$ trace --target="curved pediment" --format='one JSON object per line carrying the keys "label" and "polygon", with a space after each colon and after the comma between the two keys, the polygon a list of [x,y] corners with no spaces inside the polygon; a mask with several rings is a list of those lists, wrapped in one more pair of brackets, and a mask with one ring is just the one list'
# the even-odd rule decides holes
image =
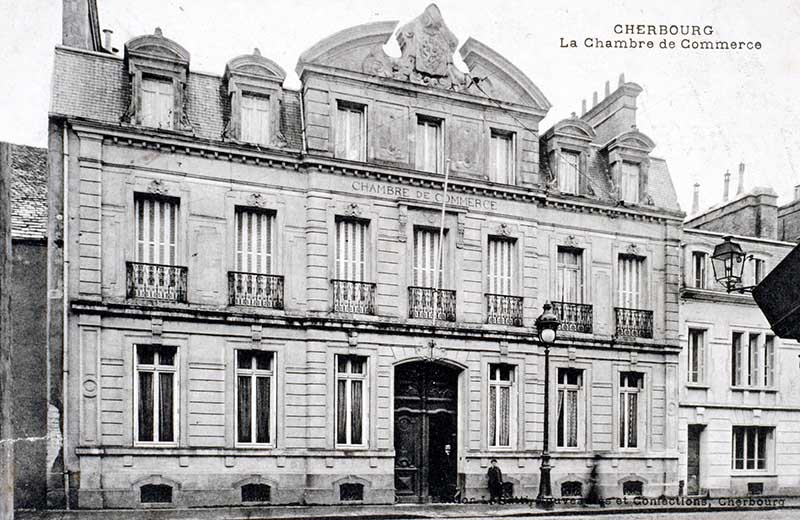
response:
{"label": "curved pediment", "polygon": [[369,23],[340,31],[320,41],[302,54],[295,69],[300,77],[308,65],[317,65],[366,74],[371,76],[409,82],[418,85],[502,100],[546,111],[551,105],[544,95],[523,72],[499,54],[484,44],[470,37],[459,52],[470,71],[463,72],[452,62],[459,41],[445,23],[438,7],[432,3],[420,15],[397,30],[396,37],[402,55],[398,58],[387,55],[382,47],[388,42],[398,25],[396,21]]}
{"label": "curved pediment", "polygon": [[131,55],[162,59],[179,63],[188,67],[190,56],[189,52],[179,44],[163,36],[162,32],[160,28],[156,28],[154,34],[139,36],[128,41],[125,45],[125,53],[126,59]]}
{"label": "curved pediment", "polygon": [[517,67],[490,47],[471,37],[464,44],[459,51],[464,62],[469,67],[471,77],[488,78],[494,91],[495,97],[516,103],[535,106],[540,109],[547,110],[552,106],[538,87]]}
{"label": "curved pediment", "polygon": [[584,140],[593,141],[596,136],[594,129],[589,124],[582,120],[577,118],[568,118],[560,121],[553,126],[553,133],[557,135],[573,137]]}
{"label": "curved pediment", "polygon": [[654,141],[646,135],[634,128],[634,129],[619,135],[612,139],[607,145],[608,150],[619,147],[641,151],[648,154],[654,149],[656,145]]}
{"label": "curved pediment", "polygon": [[282,83],[286,76],[286,72],[275,62],[267,58],[262,56],[257,47],[252,54],[242,55],[232,59],[226,65],[225,72],[225,76],[228,77],[232,74],[237,74],[265,80],[276,81]]}

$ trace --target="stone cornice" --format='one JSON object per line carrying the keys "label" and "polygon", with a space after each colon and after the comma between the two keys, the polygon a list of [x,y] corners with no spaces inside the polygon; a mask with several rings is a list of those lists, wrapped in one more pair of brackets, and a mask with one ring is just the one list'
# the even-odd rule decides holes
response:
{"label": "stone cornice", "polygon": [[714,290],[690,288],[681,288],[680,297],[685,300],[692,300],[705,302],[741,305],[757,308],[757,305],[750,294],[727,293],[720,290]]}
{"label": "stone cornice", "polygon": [[[247,326],[258,324],[263,326],[308,329],[317,329],[347,331],[355,330],[362,333],[377,333],[431,336],[431,325],[410,323],[399,318],[376,316],[351,316],[332,314],[294,314],[277,311],[244,311],[239,308],[234,309],[193,304],[163,303],[152,305],[141,303],[117,302],[73,299],[70,303],[70,310],[77,314],[121,318],[149,320],[155,317],[176,322],[210,323]],[[507,341],[529,344],[532,352],[539,351],[534,338],[535,334],[530,327],[510,328],[506,330],[491,329],[477,323],[464,323],[448,324],[438,323],[434,334],[441,339],[463,339],[494,342]],[[619,351],[629,351],[677,354],[681,349],[677,344],[650,342],[646,343],[624,342],[612,339],[569,337],[558,343],[557,348],[577,347],[582,349],[591,348]]]}

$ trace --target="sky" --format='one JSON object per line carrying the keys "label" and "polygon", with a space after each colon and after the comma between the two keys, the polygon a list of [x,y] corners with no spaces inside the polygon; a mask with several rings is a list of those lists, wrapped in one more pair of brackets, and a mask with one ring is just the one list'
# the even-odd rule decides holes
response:
{"label": "sky", "polygon": [[[746,163],[745,189],[769,185],[780,195],[779,204],[791,201],[794,186],[800,184],[800,52],[800,2],[793,0],[567,0],[526,0],[501,2],[441,0],[436,1],[448,26],[462,44],[470,36],[493,48],[526,73],[553,105],[540,127],[542,132],[574,111],[580,113],[582,98],[591,104],[593,90],[602,98],[605,81],[615,87],[620,73],[645,89],[638,99],[637,126],[657,143],[653,155],[667,160],[683,211],[691,210],[693,185],[700,182],[700,207],[708,207],[721,201],[724,172],[730,169],[735,192],[739,162]],[[133,36],[152,33],[156,26],[191,53],[191,70],[222,74],[227,60],[256,48],[287,70],[286,88],[298,88],[299,81],[294,71],[300,53],[335,31],[363,23],[390,20],[406,23],[424,11],[430,0],[383,1],[373,0],[282,1],[266,0],[98,0],[101,28],[113,29],[113,46],[120,48]],[[0,0],[3,16],[0,26],[3,73],[0,77],[0,140],[45,147],[54,46],[61,42],[61,0]],[[714,34],[694,39],[760,42],[762,49],[729,51],[680,49],[682,36],[666,37],[679,48],[659,49],[663,36],[617,35],[613,29],[618,24],[688,25],[711,26]],[[597,37],[603,40],[630,38],[654,42],[654,49],[602,49],[584,47],[584,39]],[[397,43],[391,38],[386,51],[398,56]],[[561,47],[561,41],[575,40],[578,48]],[[456,64],[467,70],[456,56]]]}

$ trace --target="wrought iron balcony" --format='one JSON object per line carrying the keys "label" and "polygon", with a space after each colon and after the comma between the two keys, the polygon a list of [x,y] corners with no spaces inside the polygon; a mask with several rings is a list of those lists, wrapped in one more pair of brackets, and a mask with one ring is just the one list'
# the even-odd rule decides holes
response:
{"label": "wrought iron balcony", "polygon": [[649,310],[645,310],[615,307],[616,336],[628,337],[653,338],[653,312]]}
{"label": "wrought iron balcony", "polygon": [[127,262],[127,298],[151,299],[178,302],[187,302],[187,287],[188,271],[187,267],[179,266],[133,262]]}
{"label": "wrought iron balcony", "polygon": [[560,330],[583,333],[592,333],[593,327],[593,308],[591,304],[587,304],[552,301],[553,311],[561,321]]}
{"label": "wrought iron balcony", "polygon": [[331,281],[333,292],[333,311],[341,313],[366,314],[370,315],[375,314],[375,301],[376,287],[375,283],[335,279]]}
{"label": "wrought iron balcony", "polygon": [[412,286],[408,288],[409,300],[409,318],[415,318],[432,320],[434,315],[434,306],[436,309],[436,321],[456,321],[456,291],[451,290],[438,289],[427,287]]}
{"label": "wrought iron balcony", "polygon": [[280,275],[271,275],[229,271],[229,305],[284,309],[284,277]]}
{"label": "wrought iron balcony", "polygon": [[486,293],[487,317],[487,323],[504,325],[519,326],[523,326],[523,297]]}

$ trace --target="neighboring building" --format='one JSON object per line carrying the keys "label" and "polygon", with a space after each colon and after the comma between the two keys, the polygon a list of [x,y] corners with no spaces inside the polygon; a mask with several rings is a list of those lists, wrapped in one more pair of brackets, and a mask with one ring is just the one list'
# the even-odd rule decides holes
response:
{"label": "neighboring building", "polygon": [[800,242],[800,185],[794,187],[793,196],[793,200],[786,204],[778,208],[778,229],[779,239],[784,241],[797,243]]}
{"label": "neighboring building", "polygon": [[741,165],[738,194],[732,200],[728,198],[729,174],[726,174],[723,202],[686,220],[683,236],[683,286],[681,297],[680,415],[681,476],[688,494],[800,494],[800,461],[796,456],[800,449],[800,388],[797,384],[797,363],[800,347],[796,341],[778,338],[750,294],[728,293],[715,281],[711,257],[715,246],[723,241],[723,235],[731,235],[749,256],[744,267],[743,286],[755,286],[791,251],[794,244],[777,240],[778,220],[776,196],[770,188],[755,188],[748,192],[743,191],[743,165]]}
{"label": "neighboring building", "polygon": [[47,292],[47,247],[46,240],[47,218],[47,149],[3,143],[9,150],[11,189],[12,274],[11,285],[12,323],[12,361],[13,408],[12,422],[15,439],[23,439],[15,444],[16,475],[15,486],[15,507],[20,508],[40,508],[45,506],[45,475],[47,448],[47,341],[45,328]]}
{"label": "neighboring building", "polygon": [[[128,41],[122,59],[79,41],[56,49],[51,117],[51,292],[65,280],[64,302],[51,295],[51,356],[64,361],[64,402],[52,405],[64,416],[63,459],[71,501],[86,508],[255,503],[389,503],[485,496],[488,461],[496,457],[515,495],[536,496],[543,428],[543,350],[533,342],[532,327],[546,300],[554,300],[564,323],[551,359],[553,483],[555,496],[585,493],[594,454],[601,451],[600,480],[605,496],[678,493],[678,308],[681,213],[665,162],[650,155],[655,143],[634,126],[638,84],[623,81],[587,112],[560,122],[540,135],[538,126],[551,104],[525,74],[489,47],[471,38],[459,49],[469,75],[452,65],[457,42],[433,4],[398,32],[402,57],[389,58],[381,49],[397,28],[397,22],[370,23],[335,33],[308,49],[297,63],[301,92],[285,89],[283,69],[257,52],[232,59],[220,77],[191,71],[189,52],[157,31]],[[443,241],[438,235],[445,174],[450,169]],[[65,4],[65,27],[92,21],[82,13]],[[51,471],[50,504],[64,492]]]}

